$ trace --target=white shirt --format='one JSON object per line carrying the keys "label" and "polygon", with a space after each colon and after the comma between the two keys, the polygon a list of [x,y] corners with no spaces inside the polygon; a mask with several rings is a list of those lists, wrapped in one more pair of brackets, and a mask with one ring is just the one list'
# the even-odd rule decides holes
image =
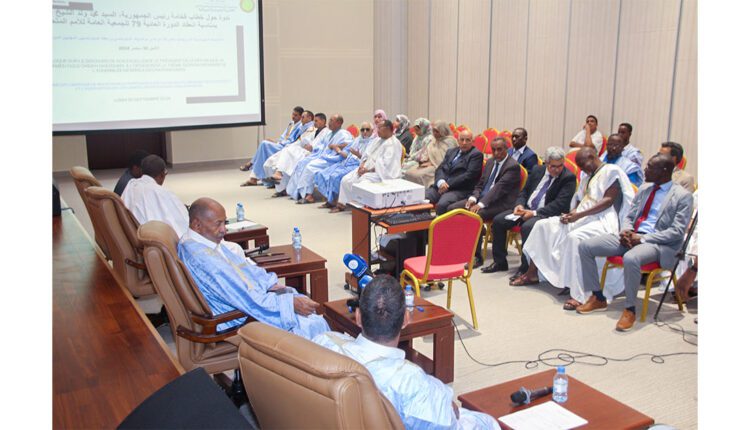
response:
{"label": "white shirt", "polygon": [[189,228],[189,220],[187,208],[174,193],[161,186],[151,177],[145,174],[140,178],[130,180],[122,195],[123,202],[141,224],[155,220],[167,223],[174,229],[178,237],[182,237]]}
{"label": "white shirt", "polygon": [[525,144],[521,149],[516,150],[515,147],[512,156],[512,158],[518,161],[520,157],[525,151],[527,147]]}
{"label": "white shirt", "polygon": [[[496,169],[495,175],[499,175],[500,170],[501,170],[504,163],[508,158],[508,157],[507,153],[506,156],[503,160],[496,164],[493,168],[493,170]],[[473,203],[477,202],[477,200],[474,196],[470,196],[468,200]],[[485,206],[481,201],[478,204],[482,210]],[[492,171],[489,178],[488,176],[488,180],[492,180]],[[494,184],[489,188],[491,189],[494,185]]]}
{"label": "white shirt", "polygon": [[[217,251],[220,245],[224,245],[229,251],[236,255],[246,259],[249,263],[255,265],[256,263],[252,259],[246,258],[244,251],[239,244],[233,242],[229,242],[222,239],[218,244],[206,238],[197,232],[189,228],[186,234],[187,238],[194,240],[208,247]],[[218,252],[225,260],[229,261],[223,253]]]}
{"label": "white shirt", "polygon": [[[592,142],[596,148],[597,153],[601,150],[603,143],[603,138],[601,133],[598,129],[597,131],[591,134],[591,138]],[[575,136],[572,140],[573,141],[580,144],[585,144],[586,130],[582,128]]]}
{"label": "white shirt", "polygon": [[[540,191],[545,182],[551,178],[549,171],[545,169],[545,174],[538,184],[533,193],[529,197],[527,201],[528,206],[536,197]],[[536,211],[544,207],[546,202],[546,198],[544,196],[539,202],[538,207],[533,212],[536,217]],[[559,176],[552,179],[553,181],[559,177]],[[548,192],[551,182],[547,189]]]}

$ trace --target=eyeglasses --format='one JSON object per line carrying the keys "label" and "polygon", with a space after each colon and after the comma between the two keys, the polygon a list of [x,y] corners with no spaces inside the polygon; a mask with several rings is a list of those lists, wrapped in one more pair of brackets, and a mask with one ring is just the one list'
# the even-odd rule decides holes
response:
{"label": "eyeglasses", "polygon": [[370,128],[360,128],[360,131],[363,132],[369,131],[372,129]]}

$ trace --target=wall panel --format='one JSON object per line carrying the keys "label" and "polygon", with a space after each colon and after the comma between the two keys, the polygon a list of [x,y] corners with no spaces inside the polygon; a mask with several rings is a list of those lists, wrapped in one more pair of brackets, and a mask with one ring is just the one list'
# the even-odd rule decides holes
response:
{"label": "wall panel", "polygon": [[374,52],[373,56],[374,78],[373,89],[374,107],[383,109],[388,113],[389,117],[393,117],[397,114],[406,112],[407,106],[406,100],[407,72],[404,60],[407,54],[407,48],[404,42],[407,37],[407,5],[405,1],[375,0],[374,5],[376,19],[374,19]]}
{"label": "wall panel", "polygon": [[492,30],[489,96],[489,126],[499,129],[511,129],[524,125],[526,76],[526,72],[529,0],[493,0],[492,13]]}
{"label": "wall panel", "polygon": [[441,119],[450,122],[456,122],[456,91],[458,23],[459,3],[454,0],[431,0],[431,20],[430,37],[431,49],[429,75],[429,120],[435,120]]}
{"label": "wall panel", "polygon": [[469,126],[476,134],[487,128],[489,69],[490,27],[491,15],[491,0],[460,0],[459,4],[457,80],[456,122]]}
{"label": "wall panel", "polygon": [[428,114],[430,43],[430,0],[409,0],[408,5],[407,44],[407,115],[412,121],[421,117],[429,118]]}
{"label": "wall panel", "polygon": [[651,1],[647,0],[623,0],[622,4],[620,37],[614,108],[614,123],[629,122],[634,126],[632,141],[646,155],[655,153],[662,141],[666,140],[668,125],[680,0]]}
{"label": "wall panel", "polygon": [[563,136],[565,146],[579,132],[585,121],[585,117],[591,113],[599,119],[599,130],[606,136],[617,129],[611,126],[617,46],[619,8],[620,0],[573,0],[571,12],[570,45],[569,43],[567,91],[565,110],[565,127]]}
{"label": "wall panel", "polygon": [[567,55],[570,1],[544,0],[545,1],[531,1],[529,15],[529,39],[525,115],[526,128],[529,133],[529,143],[538,148],[563,144],[563,123],[565,104],[565,82]]}
{"label": "wall panel", "polygon": [[671,127],[669,139],[683,145],[688,161],[687,169],[693,176],[697,177],[698,167],[697,159],[698,153],[697,101],[697,0],[683,0],[678,52],[677,53],[673,100],[671,116]]}

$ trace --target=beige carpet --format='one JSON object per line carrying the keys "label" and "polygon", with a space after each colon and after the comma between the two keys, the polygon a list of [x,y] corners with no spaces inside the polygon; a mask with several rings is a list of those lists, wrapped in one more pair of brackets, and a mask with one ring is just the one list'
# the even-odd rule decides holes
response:
{"label": "beige carpet", "polygon": [[[585,316],[562,310],[563,298],[556,295],[559,290],[548,285],[525,287],[509,287],[508,278],[517,267],[520,259],[515,250],[510,250],[510,273],[483,274],[478,271],[472,276],[479,328],[478,332],[472,329],[466,291],[461,283],[454,284],[453,311],[466,347],[475,359],[489,364],[536,360],[539,354],[549,350],[564,349],[622,359],[641,354],[666,354],[680,352],[697,352],[697,347],[685,342],[682,335],[664,326],[658,327],[651,322],[661,291],[652,293],[649,319],[626,334],[615,332],[614,327],[624,306],[624,298],[616,298],[606,312]],[[293,226],[301,227],[303,244],[328,259],[329,281],[329,296],[331,300],[350,297],[343,287],[344,268],[340,258],[351,249],[351,217],[348,212],[332,215],[314,205],[297,205],[287,198],[271,199],[272,191],[261,187],[238,187],[249,175],[238,171],[238,161],[170,169],[165,185],[187,203],[201,196],[212,197],[224,205],[229,216],[233,216],[236,203],[242,202],[246,209],[246,217],[269,227],[271,245],[290,243]],[[697,428],[697,354],[665,357],[663,364],[657,364],[645,355],[626,362],[612,361],[602,367],[579,363],[568,366],[567,373],[612,397],[654,418],[656,422],[682,429]],[[456,395],[547,369],[544,363],[528,370],[523,362],[496,366],[483,366],[470,359],[456,336],[455,350],[455,381],[452,385]],[[668,297],[659,318],[692,333],[697,333],[697,302],[691,302],[686,313],[680,313]],[[66,175],[56,174],[55,179],[60,186],[63,199],[74,210],[84,227],[93,236],[91,224],[72,182]],[[105,170],[93,172],[105,187],[112,189],[121,171]],[[443,307],[446,302],[446,291],[434,290],[422,296]],[[427,340],[415,344],[420,351],[431,354],[431,345]],[[589,357],[578,360],[600,364],[602,360]],[[693,343],[697,343],[697,336],[686,336]],[[550,359],[549,364],[562,364],[560,360]],[[545,356],[552,359],[557,355],[555,351]]]}

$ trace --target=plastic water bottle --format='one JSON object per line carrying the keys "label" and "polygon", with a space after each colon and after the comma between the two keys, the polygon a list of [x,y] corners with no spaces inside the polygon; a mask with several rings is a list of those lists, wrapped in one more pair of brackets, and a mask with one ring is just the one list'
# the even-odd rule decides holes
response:
{"label": "plastic water bottle", "polygon": [[414,306],[414,301],[415,295],[411,285],[407,285],[405,289],[405,303],[408,310],[413,310]]}
{"label": "plastic water bottle", "polygon": [[296,251],[300,251],[302,247],[302,239],[300,231],[298,227],[294,227],[292,238],[292,245],[295,250]]}
{"label": "plastic water bottle", "polygon": [[553,379],[553,400],[558,403],[566,403],[568,396],[568,378],[565,372],[565,366],[557,366],[557,372]]}
{"label": "plastic water bottle", "polygon": [[243,203],[237,203],[236,214],[236,218],[238,222],[241,221],[243,221],[245,219],[244,214],[244,208],[242,204]]}

